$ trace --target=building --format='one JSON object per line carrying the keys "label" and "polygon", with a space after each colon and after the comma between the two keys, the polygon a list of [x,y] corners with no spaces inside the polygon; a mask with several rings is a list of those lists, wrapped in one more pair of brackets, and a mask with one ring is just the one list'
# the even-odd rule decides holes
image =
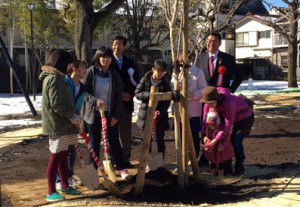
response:
{"label": "building", "polygon": [[[277,20],[277,24],[278,23],[282,22],[276,17],[267,16],[269,17],[254,15],[250,13],[244,17],[237,22],[236,27],[236,57],[237,61],[246,65],[252,68],[249,75],[256,79],[285,79],[287,76],[287,67],[288,55],[287,57],[288,48],[287,41],[271,27],[265,25],[260,23],[262,18],[267,18],[271,20]],[[299,72],[299,54],[298,56],[297,67]],[[298,49],[299,52],[299,46]]]}

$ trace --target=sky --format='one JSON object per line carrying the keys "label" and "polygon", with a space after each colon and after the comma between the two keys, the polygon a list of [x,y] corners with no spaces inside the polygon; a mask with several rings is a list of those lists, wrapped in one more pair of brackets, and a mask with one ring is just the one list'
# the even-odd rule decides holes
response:
{"label": "sky", "polygon": [[267,0],[267,2],[274,5],[275,6],[280,7],[284,7],[287,5],[281,1],[283,0]]}
{"label": "sky", "polygon": [[[5,117],[6,115],[23,114],[31,114],[30,110],[24,97],[20,94],[15,94],[11,98],[9,93],[0,93],[0,132],[6,128],[4,127],[11,126],[32,126],[41,123],[41,120],[33,120],[30,115],[25,119],[6,120]],[[258,80],[251,81],[247,80],[242,82],[236,93],[241,93],[251,98],[254,94],[266,94],[275,93],[281,91],[287,91],[292,90],[292,91],[296,90],[300,92],[300,88],[294,89],[288,89],[288,83],[285,81],[256,81]],[[33,104],[38,114],[42,113],[41,112],[42,104],[42,98],[41,94],[37,94],[36,101],[32,101]],[[139,102],[135,100],[135,110],[133,114],[136,115],[138,111],[139,107]],[[30,96],[30,99],[33,100],[33,96]],[[300,82],[298,82],[298,86],[300,87]]]}

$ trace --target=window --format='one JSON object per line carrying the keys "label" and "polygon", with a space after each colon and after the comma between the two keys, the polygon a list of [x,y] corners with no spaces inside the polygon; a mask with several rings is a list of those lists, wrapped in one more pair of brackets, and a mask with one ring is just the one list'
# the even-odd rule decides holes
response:
{"label": "window", "polygon": [[271,30],[266,30],[268,31],[260,31],[259,33],[259,37],[260,39],[265,38],[270,38],[271,36]]}
{"label": "window", "polygon": [[288,67],[288,56],[286,56],[282,55],[281,58],[281,66],[284,67]]}
{"label": "window", "polygon": [[252,32],[237,33],[236,45],[239,46],[256,46],[258,41],[257,40],[257,32],[255,31],[250,31]]}
{"label": "window", "polygon": [[237,40],[236,42],[237,46],[245,46],[249,45],[249,36],[248,32],[246,33],[237,33]]}

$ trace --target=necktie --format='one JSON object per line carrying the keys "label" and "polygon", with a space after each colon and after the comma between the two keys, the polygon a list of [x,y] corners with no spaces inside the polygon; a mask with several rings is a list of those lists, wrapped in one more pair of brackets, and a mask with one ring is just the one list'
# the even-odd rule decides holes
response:
{"label": "necktie", "polygon": [[122,68],[122,61],[120,57],[117,61],[118,66],[121,71]]}
{"label": "necktie", "polygon": [[212,77],[214,70],[213,60],[214,56],[211,56],[209,59],[209,67],[210,77]]}

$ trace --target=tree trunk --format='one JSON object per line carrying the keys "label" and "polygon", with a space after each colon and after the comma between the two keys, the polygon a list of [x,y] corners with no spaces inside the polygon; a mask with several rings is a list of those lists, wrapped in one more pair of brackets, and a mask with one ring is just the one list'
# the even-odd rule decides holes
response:
{"label": "tree trunk", "polygon": [[142,59],[141,49],[140,46],[140,42],[138,41],[137,40],[134,44],[134,49],[133,47],[135,58],[134,60],[136,64],[139,62],[140,62],[144,61]]}
{"label": "tree trunk", "polygon": [[90,64],[92,59],[92,44],[93,22],[93,18],[94,14],[93,7],[91,1],[76,1],[76,9],[77,13],[76,17],[75,34],[75,51],[77,59],[83,60]]}
{"label": "tree trunk", "polygon": [[293,43],[293,42],[289,43],[288,44],[288,86],[289,88],[298,87],[297,82],[297,73],[296,75],[297,66],[296,61],[297,63],[297,42]]}
{"label": "tree trunk", "polygon": [[77,13],[76,17],[75,34],[75,51],[77,58],[85,61],[90,65],[92,58],[92,42],[93,32],[96,27],[101,21],[101,20],[109,15],[116,10],[123,4],[123,0],[113,0],[103,8],[95,14],[93,5],[95,0],[76,0],[75,6]]}
{"label": "tree trunk", "polygon": [[290,41],[288,41],[288,87],[298,87],[297,82],[297,72],[296,74],[297,68],[297,33],[298,23],[297,21],[298,17],[298,13],[296,12],[293,14],[291,14],[290,19],[290,27],[289,25],[290,33]]}

